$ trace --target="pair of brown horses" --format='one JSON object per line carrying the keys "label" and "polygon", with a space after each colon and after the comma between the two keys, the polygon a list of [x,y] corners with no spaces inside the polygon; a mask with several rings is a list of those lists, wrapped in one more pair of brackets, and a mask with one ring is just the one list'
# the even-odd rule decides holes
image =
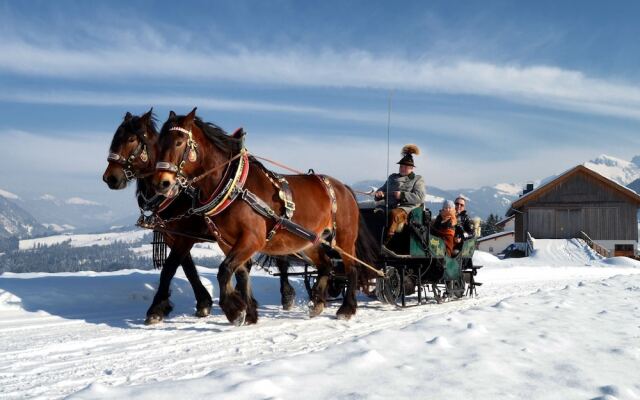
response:
{"label": "pair of brown horses", "polygon": [[[191,236],[214,237],[227,257],[219,267],[217,279],[220,287],[220,306],[229,322],[238,325],[257,322],[257,303],[253,297],[249,277],[251,258],[257,252],[274,256],[282,256],[298,253],[311,260],[318,270],[318,278],[312,290],[310,316],[321,314],[326,302],[326,290],[337,248],[342,251],[341,259],[348,282],[346,293],[337,314],[340,319],[348,319],[355,314],[358,271],[351,256],[365,254],[366,227],[360,223],[360,213],[353,192],[346,186],[333,178],[314,175],[286,175],[295,208],[291,221],[316,238],[328,237],[334,247],[321,240],[312,241],[285,229],[279,229],[280,219],[272,217],[285,215],[285,204],[280,195],[281,189],[267,169],[255,159],[247,156],[242,137],[229,135],[220,128],[197,117],[195,109],[183,117],[171,112],[160,133],[156,134],[151,112],[139,117],[127,115],[114,136],[110,151],[119,157],[112,157],[103,178],[111,188],[122,188],[133,174],[126,169],[137,171],[138,188],[148,198],[159,195],[166,197],[170,205],[161,211],[163,219],[182,215],[190,208],[203,211],[172,221],[166,229],[178,234],[166,236],[172,251],[161,274],[161,283],[147,317],[161,320],[169,310],[168,286],[178,264],[182,264],[196,294],[199,314],[208,314],[211,306],[210,296],[204,296],[192,277],[199,282],[189,252],[196,240],[179,234],[187,233]],[[256,212],[255,199],[265,208],[274,214]],[[231,285],[233,274],[236,278],[236,286]],[[358,249],[360,254],[356,254],[356,242],[360,239]],[[141,142],[147,151],[139,151]],[[195,195],[195,207],[191,202]]]}

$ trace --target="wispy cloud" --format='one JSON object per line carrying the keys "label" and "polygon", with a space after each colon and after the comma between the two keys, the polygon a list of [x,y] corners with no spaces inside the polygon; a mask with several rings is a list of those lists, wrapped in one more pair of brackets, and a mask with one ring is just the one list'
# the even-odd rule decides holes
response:
{"label": "wispy cloud", "polygon": [[[152,106],[174,108],[177,112],[189,110],[196,105],[201,110],[254,112],[261,113],[297,114],[327,120],[347,121],[367,126],[386,127],[387,119],[386,110],[370,110],[307,106],[294,104],[271,102],[234,100],[209,96],[174,96],[163,94],[146,93],[142,94],[80,91],[60,91],[45,93],[22,90],[20,91],[6,91],[0,94],[0,101],[34,104],[47,104],[81,106],[109,106],[146,108]],[[433,133],[455,138],[466,138],[473,137],[489,139],[499,137],[501,132],[509,131],[507,126],[499,122],[486,118],[427,112],[412,113],[408,112],[393,112],[393,129],[406,129],[419,132],[427,129]]]}
{"label": "wispy cloud", "polygon": [[32,176],[36,175],[48,179],[57,179],[72,176],[87,176],[100,173],[106,165],[106,157],[110,138],[108,133],[96,133],[92,134],[87,132],[42,135],[18,130],[10,130],[0,132],[3,145],[0,149],[0,156],[7,164],[12,166],[14,172],[24,177],[28,175]]}
{"label": "wispy cloud", "polygon": [[10,40],[0,43],[0,72],[72,79],[116,77],[222,81],[246,84],[316,87],[332,87],[394,89],[434,93],[461,94],[495,97],[509,101],[544,107],[629,118],[640,119],[640,87],[632,83],[615,82],[588,76],[578,71],[546,66],[501,65],[478,61],[393,58],[375,55],[364,51],[339,52],[328,50],[313,52],[298,50],[285,50],[278,52],[251,51],[247,49],[223,52],[187,50],[169,46],[160,49],[155,46],[148,48],[130,46],[83,49],[39,45],[21,40]]}

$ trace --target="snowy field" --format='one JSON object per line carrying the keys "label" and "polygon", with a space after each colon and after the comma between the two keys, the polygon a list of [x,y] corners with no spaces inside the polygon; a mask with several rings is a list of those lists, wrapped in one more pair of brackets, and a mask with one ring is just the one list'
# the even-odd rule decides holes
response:
{"label": "snowy field", "polygon": [[[129,398],[148,399],[200,398],[215,399],[415,399],[419,398],[480,399],[640,399],[640,263],[624,258],[603,260],[585,250],[578,241],[538,241],[536,254],[526,259],[500,261],[485,253],[477,253],[475,263],[485,265],[477,278],[483,283],[476,298],[400,309],[361,297],[357,315],[349,322],[335,320],[336,304],[332,304],[318,319],[307,318],[306,297],[301,281],[296,281],[298,300],[293,311],[280,310],[278,280],[261,271],[251,275],[261,317],[257,325],[232,328],[216,307],[212,316],[202,320],[194,317],[194,299],[187,281],[180,273],[174,281],[172,298],[176,309],[163,324],[150,327],[142,325],[159,277],[156,271],[126,270],[112,273],[34,274],[5,274],[0,276],[0,399],[44,398],[99,399]],[[200,269],[203,279],[217,298],[216,269]]]}
{"label": "snowy field", "polygon": [[68,242],[71,247],[103,246],[112,244],[116,242],[133,243],[140,241],[146,235],[151,231],[140,229],[130,231],[93,234],[64,234],[31,239],[20,240],[19,245],[19,250],[26,250],[35,248],[38,246],[49,246]]}

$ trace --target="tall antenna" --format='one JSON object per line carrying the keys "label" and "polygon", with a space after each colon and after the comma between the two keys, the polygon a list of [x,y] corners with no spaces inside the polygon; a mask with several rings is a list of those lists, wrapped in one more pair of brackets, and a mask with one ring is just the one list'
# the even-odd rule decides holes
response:
{"label": "tall antenna", "polygon": [[388,104],[388,110],[387,133],[387,170],[386,172],[387,180],[385,198],[385,221],[388,221],[389,216],[389,188],[388,179],[389,175],[390,151],[390,125],[391,117],[392,99],[394,92],[393,90],[389,93]]}

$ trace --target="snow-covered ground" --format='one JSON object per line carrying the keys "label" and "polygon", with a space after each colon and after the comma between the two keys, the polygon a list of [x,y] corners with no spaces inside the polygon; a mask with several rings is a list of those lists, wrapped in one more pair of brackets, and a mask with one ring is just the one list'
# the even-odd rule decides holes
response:
{"label": "snow-covered ground", "polygon": [[[475,264],[485,264],[478,277],[483,283],[476,298],[400,309],[361,297],[357,315],[349,322],[335,320],[336,304],[331,304],[320,318],[307,318],[306,295],[300,281],[296,281],[298,298],[295,309],[287,313],[279,308],[278,279],[259,271],[251,274],[256,297],[260,303],[260,320],[256,326],[230,327],[218,308],[206,319],[193,318],[194,298],[186,279],[179,273],[173,284],[174,311],[162,325],[147,327],[142,323],[159,277],[157,272],[130,270],[111,273],[9,274],[0,275],[0,398],[107,398],[172,399],[176,398],[239,399],[334,399],[449,398],[640,399],[640,380],[636,377],[640,359],[640,263],[624,258],[600,260],[566,244],[538,243],[538,253],[529,259],[501,261],[485,253],[476,253]],[[216,269],[199,269],[214,297],[219,293],[215,279]]]}
{"label": "snow-covered ground", "polygon": [[48,246],[68,242],[71,247],[81,247],[97,245],[102,246],[112,244],[116,242],[133,243],[140,241],[145,235],[150,233],[150,231],[141,229],[137,229],[131,231],[93,234],[64,234],[44,237],[32,239],[20,240],[19,245],[19,250],[26,250],[35,248],[38,246]]}

